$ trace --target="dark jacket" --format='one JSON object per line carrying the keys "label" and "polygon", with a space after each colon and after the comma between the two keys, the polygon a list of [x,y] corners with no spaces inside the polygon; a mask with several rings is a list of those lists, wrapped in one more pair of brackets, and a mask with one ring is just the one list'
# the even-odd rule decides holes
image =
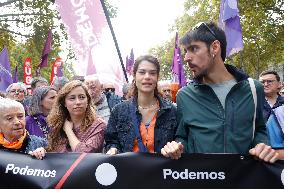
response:
{"label": "dark jacket", "polygon": [[122,101],[122,97],[121,97],[117,95],[112,92],[108,92],[106,93],[105,94],[107,99],[108,105],[110,110],[112,110],[115,105],[121,103]]}
{"label": "dark jacket", "polygon": [[284,97],[283,97],[279,95],[278,96],[276,100],[276,103],[274,104],[272,108],[270,106],[267,101],[268,100],[265,100],[263,108],[263,116],[265,120],[265,122],[267,122],[272,110],[273,109],[278,107],[282,105],[284,105]]}
{"label": "dark jacket", "polygon": [[196,81],[181,89],[177,95],[177,114],[178,120],[177,141],[181,141],[184,145],[187,153],[236,153],[247,154],[250,148],[261,142],[267,143],[267,136],[265,124],[263,118],[262,112],[264,96],[263,86],[259,81],[255,80],[254,81],[256,87],[257,97],[256,126],[253,139],[253,130],[254,104],[251,89],[246,75],[230,65],[226,65],[227,70],[234,76],[237,82],[230,90],[226,97],[224,109],[221,103],[211,87]]}
{"label": "dark jacket", "polygon": [[[130,106],[133,105],[135,106],[136,115],[140,124],[141,122],[142,116],[139,112],[137,105],[137,101],[134,99],[130,99],[119,104],[114,107],[111,114],[107,127],[105,134],[106,150],[107,151],[112,147],[117,148],[120,153],[127,152],[132,152],[133,148],[134,140],[136,139],[135,132],[131,116],[130,110]],[[156,123],[154,130],[154,144],[155,152],[159,153],[166,143],[174,140],[174,136],[177,128],[176,111],[176,107],[171,103],[166,101],[160,97],[158,98],[160,105],[160,109],[158,112]]]}
{"label": "dark jacket", "polygon": [[0,149],[2,149],[10,151],[15,151],[21,153],[26,153],[26,154],[37,149],[38,148],[43,147],[44,149],[47,145],[47,140],[37,136],[33,135],[27,135],[26,139],[25,139],[21,148],[16,150],[12,149],[9,149],[4,147],[0,145]]}

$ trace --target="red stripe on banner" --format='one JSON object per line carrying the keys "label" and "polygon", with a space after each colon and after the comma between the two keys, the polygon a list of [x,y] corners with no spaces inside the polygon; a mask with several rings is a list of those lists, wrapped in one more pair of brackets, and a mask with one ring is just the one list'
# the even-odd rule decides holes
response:
{"label": "red stripe on banner", "polygon": [[56,189],[60,189],[70,175],[76,167],[83,159],[87,154],[88,153],[84,153],[82,154],[78,157],[78,158],[70,167],[66,172],[59,182],[58,183],[55,188]]}

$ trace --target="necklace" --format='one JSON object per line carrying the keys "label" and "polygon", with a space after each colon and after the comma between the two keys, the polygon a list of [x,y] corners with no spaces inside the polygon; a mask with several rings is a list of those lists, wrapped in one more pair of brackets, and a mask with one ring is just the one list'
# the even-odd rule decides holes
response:
{"label": "necklace", "polygon": [[139,108],[144,110],[149,109],[153,107],[157,104],[157,101],[151,105],[146,107],[141,107],[143,106],[138,105],[138,109]]}

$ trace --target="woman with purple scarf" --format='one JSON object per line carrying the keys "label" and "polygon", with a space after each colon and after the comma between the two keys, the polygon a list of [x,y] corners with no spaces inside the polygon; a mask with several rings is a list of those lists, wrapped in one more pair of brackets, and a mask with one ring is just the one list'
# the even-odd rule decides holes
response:
{"label": "woman with purple scarf", "polygon": [[34,92],[30,102],[29,112],[29,116],[26,117],[26,128],[29,133],[29,134],[38,136],[47,139],[49,128],[46,121],[46,118],[50,111],[55,100],[57,95],[57,91],[55,89],[48,86],[43,86],[41,87],[36,89]]}

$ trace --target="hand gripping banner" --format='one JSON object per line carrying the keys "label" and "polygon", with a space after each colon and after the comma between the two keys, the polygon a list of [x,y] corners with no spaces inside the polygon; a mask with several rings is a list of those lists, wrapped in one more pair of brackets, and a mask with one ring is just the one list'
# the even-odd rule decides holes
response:
{"label": "hand gripping banner", "polygon": [[184,154],[180,160],[172,160],[157,154],[135,153],[127,153],[114,156],[92,153],[70,153],[66,154],[52,153],[48,153],[44,160],[37,160],[28,155],[4,151],[0,151],[0,174],[1,188],[81,188],[79,189],[87,188],[142,189],[171,189],[176,188],[181,189],[185,188],[204,189],[210,188],[227,189],[241,189],[245,188],[258,189],[266,188],[277,189],[283,188],[284,175],[283,171],[284,167],[284,161],[278,161],[274,164],[270,164],[258,161],[248,156],[225,154]]}

